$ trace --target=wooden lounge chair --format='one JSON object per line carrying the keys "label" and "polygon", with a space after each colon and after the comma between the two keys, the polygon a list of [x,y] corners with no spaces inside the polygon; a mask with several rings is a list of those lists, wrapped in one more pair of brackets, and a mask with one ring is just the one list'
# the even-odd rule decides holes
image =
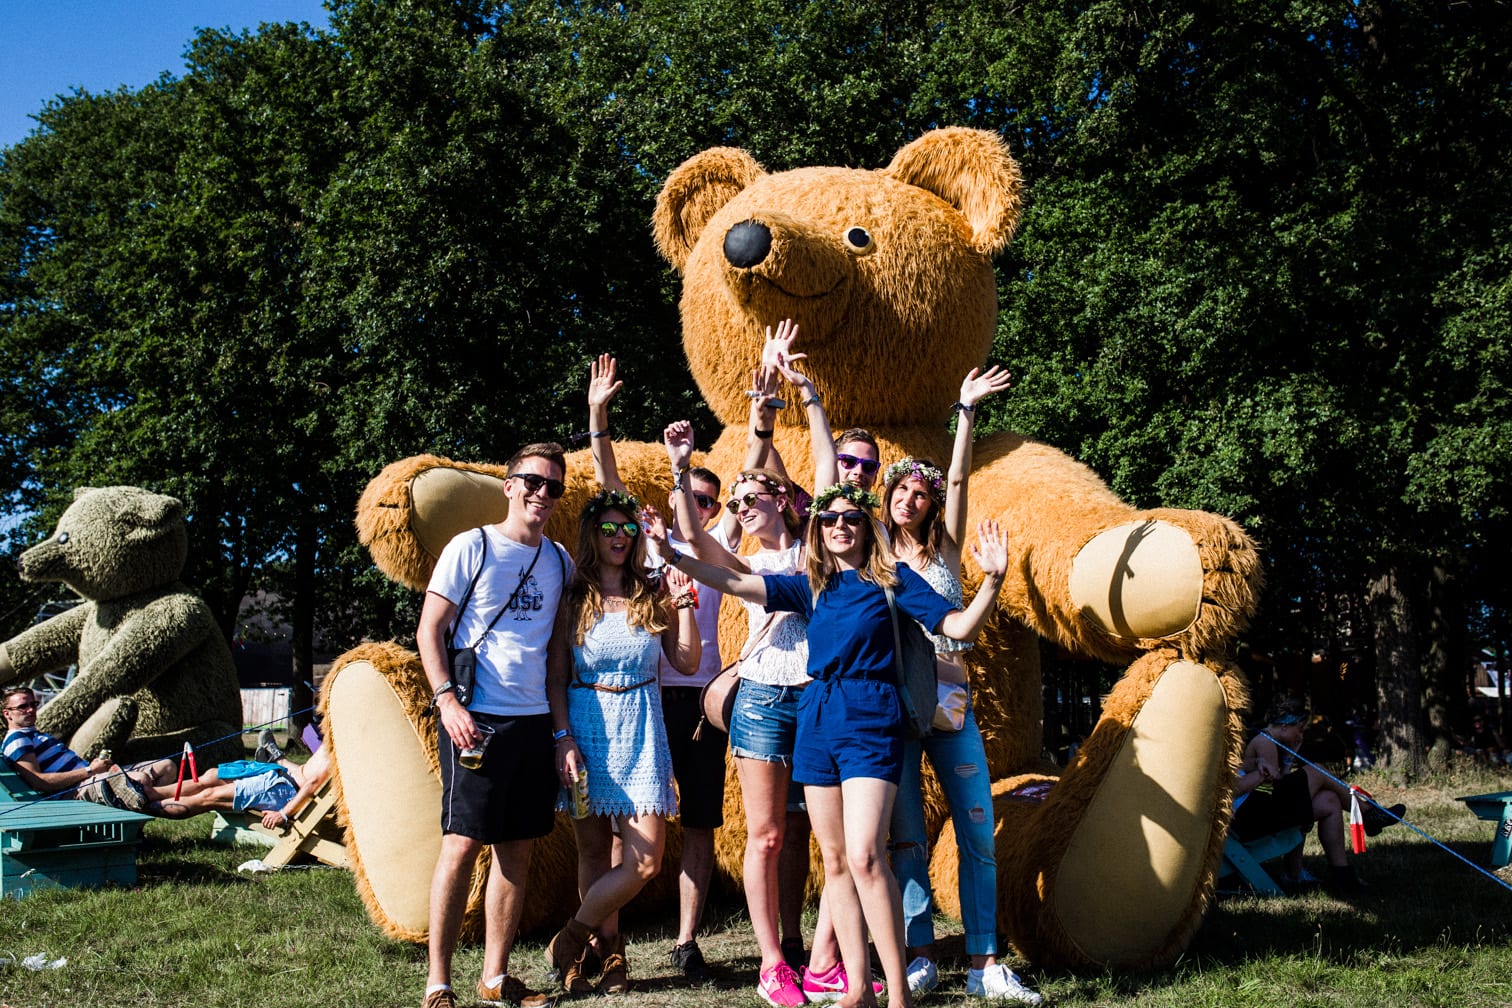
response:
{"label": "wooden lounge chair", "polygon": [[7,761],[0,759],[0,897],[20,897],[43,887],[80,888],[109,884],[134,885],[137,879],[136,854],[149,816],[78,800],[69,795],[43,800],[46,796],[32,789]]}

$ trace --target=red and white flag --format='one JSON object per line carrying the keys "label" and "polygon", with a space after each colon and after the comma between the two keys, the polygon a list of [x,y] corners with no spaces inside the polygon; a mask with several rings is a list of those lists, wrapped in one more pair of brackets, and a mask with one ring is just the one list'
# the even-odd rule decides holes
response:
{"label": "red and white flag", "polygon": [[1356,788],[1351,788],[1350,819],[1350,830],[1353,854],[1363,854],[1366,850],[1366,836],[1359,796],[1361,792]]}

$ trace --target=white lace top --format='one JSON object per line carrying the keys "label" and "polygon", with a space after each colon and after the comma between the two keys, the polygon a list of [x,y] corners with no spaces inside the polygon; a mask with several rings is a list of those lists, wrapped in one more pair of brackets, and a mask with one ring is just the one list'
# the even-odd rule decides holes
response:
{"label": "white lace top", "polygon": [[[965,609],[962,583],[957,575],[949,569],[938,553],[924,568],[915,570],[935,591],[946,599],[956,609]],[[925,628],[937,653],[949,653],[965,651],[972,647],[971,643],[963,642],[941,635],[929,633],[929,628]]]}
{"label": "white lace top", "polygon": [[[806,685],[811,680],[807,673],[808,646],[806,617],[796,613],[784,612],[770,614],[761,606],[743,601],[749,619],[748,634],[755,636],[771,615],[772,625],[740,666],[740,678],[774,686]],[[792,574],[801,572],[801,543],[795,543],[789,548],[778,552],[764,551],[742,558],[754,574]]]}

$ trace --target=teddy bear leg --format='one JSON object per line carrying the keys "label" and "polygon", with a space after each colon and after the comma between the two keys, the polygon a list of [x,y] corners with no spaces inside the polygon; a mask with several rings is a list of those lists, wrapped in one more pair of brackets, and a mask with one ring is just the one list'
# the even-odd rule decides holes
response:
{"label": "teddy bear leg", "polygon": [[1020,830],[1004,829],[999,832],[1000,905],[1015,943],[1037,963],[1139,969],[1170,963],[1186,947],[1206,908],[1227,825],[1233,758],[1242,740],[1244,688],[1234,669],[1214,662],[1214,668],[1162,650],[1148,654],[1134,663],[1107,699],[1100,720],[1075,759]]}
{"label": "teddy bear leg", "polygon": [[[128,762],[127,743],[137,722],[138,705],[131,697],[115,697],[100,705],[67,740],[69,747],[85,759],[95,759],[102,751],[110,751],[112,759],[120,763]],[[44,732],[48,730],[39,714],[38,725]]]}

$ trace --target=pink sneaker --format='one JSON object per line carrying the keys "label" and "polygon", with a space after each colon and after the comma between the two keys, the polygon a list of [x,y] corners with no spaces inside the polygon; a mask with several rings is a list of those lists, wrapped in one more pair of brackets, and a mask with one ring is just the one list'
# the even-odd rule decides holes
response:
{"label": "pink sneaker", "polygon": [[[848,978],[843,962],[837,962],[827,972],[815,973],[805,968],[803,972],[802,991],[805,997],[811,1002],[834,1002],[848,992]],[[885,987],[881,982],[873,981],[874,995],[880,995]]]}
{"label": "pink sneaker", "polygon": [[807,1002],[799,984],[799,978],[785,962],[781,962],[760,975],[758,987],[758,993],[762,999],[775,1008],[797,1008]]}

